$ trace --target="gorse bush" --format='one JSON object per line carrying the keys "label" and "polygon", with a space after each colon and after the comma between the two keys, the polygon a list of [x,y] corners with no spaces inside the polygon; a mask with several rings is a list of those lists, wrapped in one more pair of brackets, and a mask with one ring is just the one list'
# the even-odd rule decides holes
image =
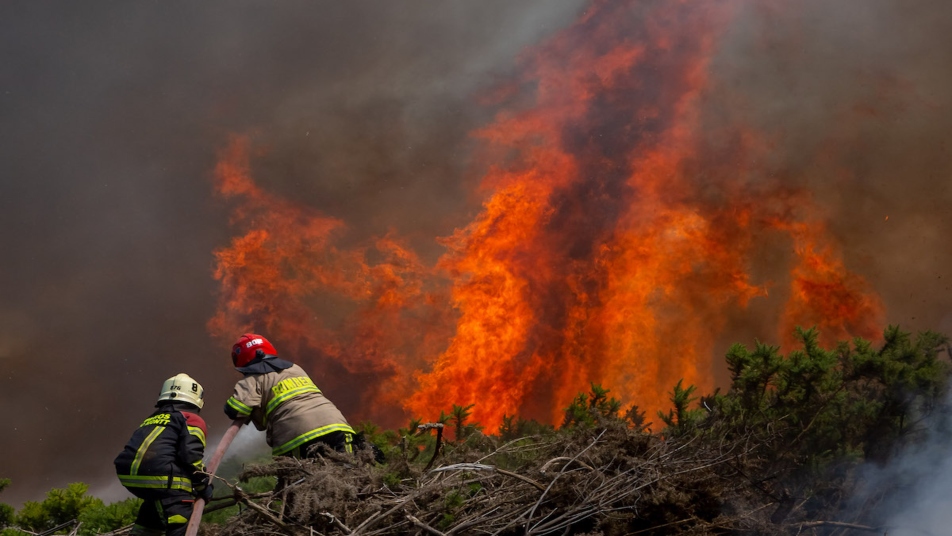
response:
{"label": "gorse bush", "polygon": [[[15,516],[15,509],[11,506],[4,503],[0,503],[0,529],[2,529],[13,523]],[[0,493],[11,483],[10,479],[0,478]]]}
{"label": "gorse bush", "polygon": [[748,437],[750,448],[744,455],[745,473],[743,477],[758,483],[760,490],[780,504],[773,521],[780,522],[797,501],[808,516],[831,515],[832,496],[841,496],[853,477],[852,472],[861,462],[885,463],[906,445],[924,438],[937,410],[948,416],[947,397],[950,365],[939,358],[948,347],[949,338],[930,331],[914,337],[896,327],[888,327],[880,347],[861,338],[839,343],[832,351],[819,347],[817,330],[797,330],[796,335],[802,347],[783,356],[776,347],[758,343],[752,350],[740,345],[732,346],[725,357],[731,376],[731,387],[725,395],[718,392],[702,399],[704,411],[691,413],[689,419],[673,417],[685,411],[679,402],[692,394],[676,385],[673,398],[676,409],[664,421],[679,434],[700,433],[709,440]]}
{"label": "gorse bush", "polygon": [[[134,522],[141,500],[133,498],[111,504],[106,506],[101,499],[87,495],[89,485],[82,483],[70,483],[64,488],[55,488],[46,493],[46,498],[41,502],[27,501],[16,514],[11,507],[0,509],[3,518],[0,527],[5,527],[2,536],[23,536],[29,533],[40,533],[74,521],[80,523],[77,534],[81,536],[89,536],[115,530]],[[0,481],[0,491],[9,484],[9,479]],[[59,532],[65,533],[73,529],[75,525],[72,524]]]}
{"label": "gorse bush", "polygon": [[730,390],[726,395],[716,394],[708,400],[722,429],[763,431],[759,437],[775,452],[777,460],[787,459],[799,465],[817,466],[838,458],[885,460],[896,448],[924,433],[923,421],[942,404],[948,385],[948,364],[939,359],[949,340],[945,337],[928,331],[915,339],[893,326],[885,331],[883,345],[877,349],[870,342],[859,339],[838,344],[832,351],[819,348],[816,330],[798,330],[796,334],[804,347],[783,357],[778,348],[760,344],[752,351],[740,345],[733,346],[726,356],[732,382]]}
{"label": "gorse bush", "polygon": [[103,504],[100,499],[86,495],[88,485],[81,483],[71,483],[65,488],[53,489],[48,492],[45,499],[41,502],[27,501],[16,516],[15,524],[21,528],[35,532],[41,532],[67,522],[77,519],[84,510],[91,508],[102,508]]}
{"label": "gorse bush", "polygon": [[[432,531],[462,533],[482,527],[500,534],[523,534],[533,527],[535,532],[609,534],[729,533],[787,534],[811,520],[836,519],[857,483],[856,469],[863,463],[885,463],[909,444],[919,442],[950,410],[946,403],[950,370],[942,355],[948,348],[949,338],[931,331],[912,335],[890,326],[879,344],[857,338],[828,349],[820,347],[816,330],[797,330],[798,348],[781,355],[779,347],[762,344],[731,346],[725,357],[731,385],[705,395],[679,381],[669,392],[671,409],[660,413],[653,432],[637,405],[627,406],[595,382],[572,398],[559,427],[506,415],[499,430],[490,434],[471,418],[474,405],[454,405],[441,413],[436,431],[417,418],[398,430],[383,430],[369,422],[357,426],[364,439],[382,452],[386,462],[376,464],[368,449],[355,460],[329,456],[316,462],[263,458],[249,467],[232,460],[220,473],[231,485],[217,484],[214,505],[257,500],[256,508],[233,506],[209,513],[204,519],[212,536],[271,534],[288,530],[275,522],[286,515],[302,527],[326,534],[342,534],[360,525],[362,534],[406,534]],[[109,505],[87,495],[87,485],[78,483],[50,491],[43,502],[27,502],[18,512],[0,503],[0,536],[40,532],[74,519],[82,522],[78,533],[84,536],[111,531],[133,522],[140,501],[132,499]],[[288,490],[274,490],[276,478],[295,483]],[[876,503],[861,508],[875,524]],[[882,501],[894,490],[883,488],[872,501]],[[10,483],[0,478],[0,491]]]}
{"label": "gorse bush", "polygon": [[90,506],[82,510],[77,519],[81,523],[78,534],[84,536],[88,536],[110,532],[131,524],[135,521],[142,500],[137,498],[130,498],[107,505],[99,504]]}

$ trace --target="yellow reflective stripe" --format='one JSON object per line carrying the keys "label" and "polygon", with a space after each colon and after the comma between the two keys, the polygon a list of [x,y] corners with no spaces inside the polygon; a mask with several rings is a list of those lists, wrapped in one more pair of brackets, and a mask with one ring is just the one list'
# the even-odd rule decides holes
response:
{"label": "yellow reflective stripe", "polygon": [[267,416],[282,403],[289,399],[305,393],[322,393],[314,384],[307,386],[301,386],[285,392],[271,400],[268,404],[266,412],[266,416]]}
{"label": "yellow reflective stripe", "polygon": [[167,522],[169,524],[180,524],[187,523],[188,519],[181,515],[177,514],[168,517]]}
{"label": "yellow reflective stripe", "polygon": [[153,441],[167,428],[163,426],[157,426],[146,438],[140,446],[136,453],[136,455],[130,469],[130,475],[136,475],[140,466],[145,453]]}
{"label": "yellow reflective stripe", "polygon": [[206,446],[206,439],[204,431],[199,427],[187,426],[189,434],[196,436],[201,442],[203,446]]}
{"label": "yellow reflective stripe", "polygon": [[306,376],[298,376],[285,379],[279,382],[270,389],[272,393],[276,396],[280,395],[285,392],[301,387],[315,386],[312,380]]}
{"label": "yellow reflective stripe", "polygon": [[282,455],[307,442],[332,432],[339,431],[355,434],[354,430],[348,424],[331,424],[310,431],[297,437],[290,441],[278,447],[273,449],[273,456]]}
{"label": "yellow reflective stripe", "polygon": [[201,471],[205,471],[205,467],[203,461],[203,460],[200,459],[192,464],[195,468]]}
{"label": "yellow reflective stripe", "polygon": [[191,492],[192,488],[191,482],[188,478],[180,477],[173,477],[170,487],[168,476],[125,475],[118,475],[121,484],[126,487],[152,489],[178,489]]}
{"label": "yellow reflective stripe", "polygon": [[[146,483],[154,481],[164,483],[168,483],[169,477],[165,475],[118,475],[118,478],[123,482],[142,483]],[[191,482],[189,478],[181,476],[174,476],[170,479],[173,483],[190,484]]]}
{"label": "yellow reflective stripe", "polygon": [[250,415],[252,411],[252,408],[238,400],[234,397],[230,397],[227,401],[227,405],[231,407],[236,410],[239,414],[244,415]]}

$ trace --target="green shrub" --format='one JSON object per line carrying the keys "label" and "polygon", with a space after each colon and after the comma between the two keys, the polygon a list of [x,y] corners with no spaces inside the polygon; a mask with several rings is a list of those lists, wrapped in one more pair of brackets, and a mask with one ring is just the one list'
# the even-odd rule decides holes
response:
{"label": "green shrub", "polygon": [[82,524],[78,532],[82,536],[90,536],[110,532],[134,523],[142,500],[137,498],[128,498],[128,499],[106,505],[101,504],[88,506],[79,514],[79,520]]}

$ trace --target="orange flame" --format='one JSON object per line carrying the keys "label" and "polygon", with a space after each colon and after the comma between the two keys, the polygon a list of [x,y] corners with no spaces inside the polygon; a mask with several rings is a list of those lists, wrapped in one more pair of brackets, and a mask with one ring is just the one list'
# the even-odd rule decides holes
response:
{"label": "orange flame", "polygon": [[418,335],[428,330],[435,335],[441,322],[429,309],[435,297],[423,290],[429,271],[408,248],[392,235],[377,239],[371,246],[347,250],[336,247],[338,237],[346,230],[343,222],[261,190],[250,178],[249,140],[236,136],[222,153],[215,174],[217,191],[227,198],[235,198],[240,204],[232,224],[250,229],[243,235],[233,239],[230,245],[215,252],[217,266],[214,276],[222,285],[218,312],[208,323],[209,332],[226,342],[245,331],[260,331],[272,337],[282,355],[303,357],[337,373],[361,377],[361,392],[349,394],[352,405],[390,403],[401,417],[399,401],[405,398],[410,384],[407,366],[415,363],[405,352],[412,339],[415,352],[434,346],[432,338]]}
{"label": "orange flame", "polygon": [[[880,336],[883,306],[878,297],[867,290],[865,281],[859,276],[848,271],[838,253],[826,237],[825,229],[817,223],[796,222],[777,225],[787,228],[793,239],[798,262],[791,272],[791,295],[785,311],[783,324],[788,327],[817,325],[821,332],[821,340],[826,344],[852,337],[875,339]],[[793,343],[789,338],[792,333],[788,328],[786,343]]]}
{"label": "orange flame", "polygon": [[345,223],[263,192],[250,178],[247,141],[237,137],[223,153],[216,172],[218,191],[242,203],[236,223],[248,230],[216,253],[216,277],[223,286],[219,312],[208,324],[212,333],[227,339],[246,329],[265,331],[318,369],[350,375],[361,393],[344,408],[387,425],[407,413],[431,419],[451,405],[474,405],[473,418],[491,431],[513,413],[555,423],[573,396],[594,381],[652,414],[668,407],[667,393],[680,378],[709,392],[717,340],[729,329],[727,313],[742,311],[750,300],[765,296],[771,281],[755,281],[752,272],[764,235],[789,242],[794,261],[780,277],[789,278],[789,298],[776,320],[782,337],[788,338],[795,325],[818,325],[827,340],[853,335],[875,338],[884,308],[859,275],[849,272],[807,194],[773,186],[752,163],[766,148],[750,130],[719,133],[728,141],[714,146],[702,125],[701,97],[708,83],[707,70],[719,36],[732,15],[732,3],[598,1],[576,23],[524,58],[523,76],[514,85],[517,94],[531,93],[531,105],[505,107],[493,123],[477,133],[497,160],[481,182],[487,199],[475,221],[440,240],[448,251],[435,267],[427,267],[393,233],[369,245],[345,250],[336,245]]}

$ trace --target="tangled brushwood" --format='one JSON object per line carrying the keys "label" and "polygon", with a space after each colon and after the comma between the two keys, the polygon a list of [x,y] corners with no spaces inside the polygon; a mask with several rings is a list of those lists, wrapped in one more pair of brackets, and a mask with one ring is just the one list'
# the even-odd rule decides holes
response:
{"label": "tangled brushwood", "polygon": [[[221,525],[205,524],[206,536],[295,535],[506,534],[834,534],[857,530],[884,533],[878,507],[901,487],[877,489],[875,494],[861,495],[862,466],[885,462],[910,445],[921,441],[928,426],[950,414],[944,403],[948,374],[944,355],[948,339],[929,331],[914,338],[890,327],[880,348],[859,339],[827,351],[818,347],[814,331],[799,332],[804,348],[782,357],[773,346],[733,347],[726,358],[733,378],[729,392],[694,398],[693,388],[676,385],[670,394],[673,409],[652,426],[635,406],[626,411],[598,385],[574,399],[560,428],[507,418],[498,434],[488,435],[467,420],[471,407],[456,407],[437,424],[412,423],[411,427],[389,435],[367,430],[370,441],[384,449],[387,460],[379,464],[369,446],[353,456],[324,451],[312,460],[280,459],[246,468],[231,487],[232,493],[212,503],[238,502],[241,511]],[[257,477],[270,477],[278,483],[274,490],[250,495],[242,489],[243,483]],[[443,425],[447,428],[452,441],[443,441]]]}
{"label": "tangled brushwood", "polygon": [[[375,464],[368,449],[359,453],[356,460],[329,452],[313,460],[285,459],[247,469],[239,479],[274,475],[281,483],[276,492],[254,499],[238,496],[249,508],[218,531],[216,536],[274,533],[372,534],[468,534],[472,533],[527,534],[598,533],[613,534],[643,528],[677,527],[682,532],[710,533],[732,524],[720,511],[726,489],[716,468],[737,457],[732,448],[710,449],[695,440],[668,440],[630,428],[620,419],[598,428],[577,429],[572,433],[525,437],[502,443],[500,438],[475,433],[459,448],[445,447],[439,465],[424,472],[401,459],[397,467]],[[400,480],[392,481],[395,468]]]}

